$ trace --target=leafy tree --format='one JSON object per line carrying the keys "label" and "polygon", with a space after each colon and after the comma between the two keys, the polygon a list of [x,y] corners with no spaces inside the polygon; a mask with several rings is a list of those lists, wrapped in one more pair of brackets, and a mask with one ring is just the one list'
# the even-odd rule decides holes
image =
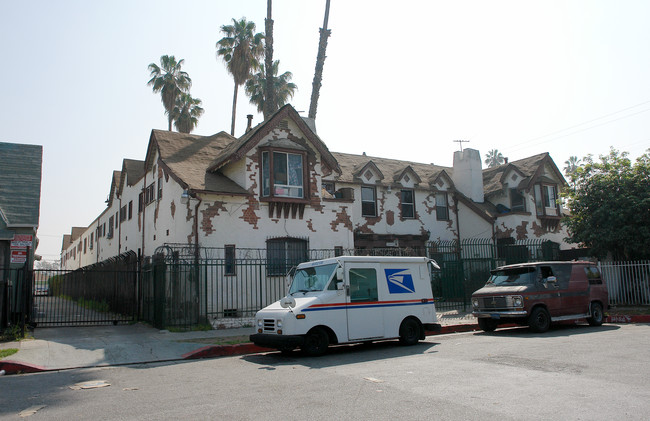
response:
{"label": "leafy tree", "polygon": [[160,66],[152,62],[148,67],[151,78],[147,84],[152,87],[154,93],[161,92],[161,98],[165,111],[168,116],[168,130],[172,131],[172,113],[178,97],[183,93],[188,93],[192,83],[190,78],[187,73],[181,70],[184,59],[177,61],[174,56],[163,55],[160,59]]}
{"label": "leafy tree", "polygon": [[505,160],[501,152],[500,152],[496,149],[491,149],[486,155],[485,164],[490,168],[503,164]]}
{"label": "leafy tree", "polygon": [[570,236],[566,240],[591,248],[595,256],[604,256],[610,253],[614,258],[629,260],[650,258],[650,149],[632,164],[626,152],[621,153],[612,148],[608,155],[600,156],[600,162],[595,162],[590,154],[584,159],[585,163],[570,175],[575,188],[567,193],[569,199],[568,204],[571,214],[566,221]]}
{"label": "leafy tree", "polygon": [[221,26],[221,32],[226,35],[216,43],[217,52],[217,56],[222,58],[226,65],[228,71],[233,77],[235,85],[234,89],[232,113],[231,135],[234,135],[235,129],[236,110],[238,87],[242,85],[250,78],[252,71],[256,70],[260,67],[259,60],[264,52],[264,46],[262,41],[265,36],[261,33],[255,33],[256,26],[254,22],[249,22],[244,17],[238,20],[232,18],[233,24]]}
{"label": "leafy tree", "polygon": [[198,124],[198,118],[204,113],[204,109],[200,106],[203,102],[197,98],[192,98],[189,93],[182,93],[176,100],[175,106],[171,115],[174,121],[174,124],[177,130],[182,133],[191,133]]}
{"label": "leafy tree", "polygon": [[[279,67],[279,59],[273,62],[273,76],[271,89],[274,103],[271,108],[277,110],[287,103],[293,96],[297,87],[294,83],[290,82],[292,78],[292,73],[287,71],[278,77]],[[258,112],[263,112],[266,104],[265,98],[265,94],[267,86],[267,80],[264,68],[260,68],[260,71],[251,77],[245,84],[245,92],[249,97],[252,104],[256,105]]]}

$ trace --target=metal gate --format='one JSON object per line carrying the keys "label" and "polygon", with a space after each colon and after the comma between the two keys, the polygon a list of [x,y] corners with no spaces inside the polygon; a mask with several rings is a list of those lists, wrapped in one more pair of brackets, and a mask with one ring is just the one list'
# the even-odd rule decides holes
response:
{"label": "metal gate", "polygon": [[54,270],[34,270],[32,280],[32,295],[33,303],[29,320],[31,324],[38,327],[59,326],[77,326],[100,325],[127,323],[137,320],[138,312],[137,282],[138,274],[137,270],[95,270],[58,271]]}

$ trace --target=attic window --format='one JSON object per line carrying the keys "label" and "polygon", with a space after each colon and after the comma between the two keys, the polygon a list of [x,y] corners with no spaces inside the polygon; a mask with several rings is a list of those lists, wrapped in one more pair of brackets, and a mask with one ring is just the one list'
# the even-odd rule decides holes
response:
{"label": "attic window", "polygon": [[367,180],[369,181],[373,176],[372,172],[369,169],[364,175]]}
{"label": "attic window", "polygon": [[404,176],[404,180],[406,183],[410,182],[410,179],[408,175],[406,175]]}

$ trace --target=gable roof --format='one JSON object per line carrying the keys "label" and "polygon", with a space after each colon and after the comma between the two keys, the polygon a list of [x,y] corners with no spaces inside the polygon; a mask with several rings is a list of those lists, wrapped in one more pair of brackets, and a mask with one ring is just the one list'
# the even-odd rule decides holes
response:
{"label": "gable roof", "polygon": [[333,155],[339,164],[341,170],[341,174],[336,180],[341,182],[352,183],[358,182],[354,178],[358,176],[359,171],[367,167],[371,163],[377,170],[383,174],[402,174],[408,167],[419,179],[419,181],[424,180],[434,179],[442,172],[450,169],[448,168],[431,164],[425,164],[391,159],[372,157],[364,155],[357,155],[334,152]]}
{"label": "gable roof", "polygon": [[8,227],[17,226],[26,226],[37,227],[39,223],[42,168],[42,146],[8,143],[0,142],[0,216]]}
{"label": "gable roof", "polygon": [[310,142],[319,152],[322,160],[328,167],[339,173],[340,169],[333,155],[322,141],[311,129],[289,103],[281,108],[268,119],[254,127],[237,140],[233,142],[219,154],[209,166],[207,171],[214,172],[218,170],[229,163],[239,160],[250,150],[258,144],[261,139],[278,126],[283,119],[289,119],[293,121]]}
{"label": "gable roof", "polygon": [[154,149],[158,151],[160,161],[168,170],[171,176],[184,188],[196,191],[212,192],[232,194],[249,194],[246,190],[222,174],[206,172],[209,166],[224,149],[236,139],[223,131],[211,136],[202,136],[158,130],[152,130],[145,166],[147,170],[153,166]]}
{"label": "gable roof", "polygon": [[505,164],[495,167],[483,170],[484,193],[487,196],[501,191],[505,180],[504,178],[510,170],[514,170],[524,177],[523,181],[519,183],[519,188],[527,190],[537,181],[545,165],[549,165],[561,184],[565,185],[566,181],[561,173],[553,161],[548,152],[543,153]]}

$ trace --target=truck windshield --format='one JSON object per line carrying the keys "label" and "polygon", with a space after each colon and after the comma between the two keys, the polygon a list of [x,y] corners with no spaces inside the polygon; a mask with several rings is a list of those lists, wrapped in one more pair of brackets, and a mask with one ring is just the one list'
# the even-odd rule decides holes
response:
{"label": "truck windshield", "polygon": [[299,292],[322,291],[331,279],[336,270],[337,264],[331,264],[327,265],[298,269],[295,274],[289,291],[289,295]]}
{"label": "truck windshield", "polygon": [[528,285],[533,284],[536,277],[536,271],[534,267],[525,267],[521,268],[515,268],[492,271],[489,279],[486,285],[497,286]]}

